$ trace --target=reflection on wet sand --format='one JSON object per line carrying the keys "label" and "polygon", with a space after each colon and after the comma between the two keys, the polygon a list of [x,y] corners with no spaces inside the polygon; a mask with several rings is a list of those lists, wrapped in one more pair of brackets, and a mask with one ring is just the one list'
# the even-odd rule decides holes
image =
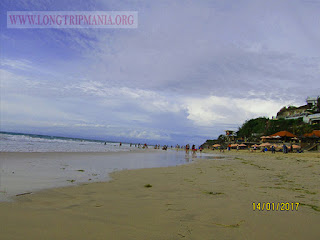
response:
{"label": "reflection on wet sand", "polygon": [[90,182],[107,181],[110,179],[109,174],[112,172],[127,169],[135,169],[174,166],[189,163],[198,158],[205,158],[212,155],[200,155],[190,154],[183,151],[176,151],[170,150],[166,151],[158,150],[149,150],[144,152],[129,152],[107,153],[50,153],[2,153],[0,163],[0,201],[6,200],[12,196],[28,192],[32,192],[44,189],[72,185],[79,183]]}

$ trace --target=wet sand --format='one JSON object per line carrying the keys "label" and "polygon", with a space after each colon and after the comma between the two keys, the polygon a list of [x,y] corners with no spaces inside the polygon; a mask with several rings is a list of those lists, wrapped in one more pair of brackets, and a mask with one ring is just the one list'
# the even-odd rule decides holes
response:
{"label": "wet sand", "polygon": [[[225,160],[199,160],[195,163],[173,167],[119,171],[111,174],[112,178],[111,182],[83,184],[79,186],[59,188],[43,191],[36,194],[18,196],[15,202],[0,202],[0,213],[1,239],[202,239],[318,239],[320,235],[320,153],[287,154],[277,153],[249,153],[245,151],[232,151],[224,154]],[[253,211],[252,202],[299,202],[298,211]],[[145,187],[148,183],[152,187]]]}
{"label": "wet sand", "polygon": [[[75,185],[79,183],[108,181],[110,179],[109,174],[112,172],[127,169],[149,168],[174,166],[187,163],[193,161],[194,157],[190,154],[186,155],[183,151],[166,151],[151,149],[139,149],[139,150],[123,152],[62,152],[0,152],[0,202],[10,200],[12,196],[29,192],[34,192],[45,189]],[[199,154],[196,158],[207,158],[206,154]]]}

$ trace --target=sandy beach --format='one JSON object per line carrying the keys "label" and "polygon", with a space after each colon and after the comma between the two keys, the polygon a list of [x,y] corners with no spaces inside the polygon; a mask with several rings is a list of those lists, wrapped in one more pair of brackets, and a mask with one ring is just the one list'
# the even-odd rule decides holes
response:
{"label": "sandy beach", "polygon": [[[111,174],[112,181],[103,183],[91,183],[73,187],[57,188],[17,197],[14,202],[0,202],[0,213],[1,239],[203,239],[318,239],[320,235],[320,153],[289,154],[253,153],[246,151],[232,151],[223,154],[224,158],[209,160],[201,159],[194,163],[172,167],[118,171]],[[284,202],[299,203],[298,209],[286,211],[274,210],[253,210],[253,202],[276,203]]]}
{"label": "sandy beach", "polygon": [[213,154],[201,154],[195,155],[191,154],[187,154],[183,151],[165,151],[153,149],[135,149],[131,151],[117,152],[0,152],[0,202],[10,200],[14,196],[30,192],[34,193],[45,189],[72,186],[83,183],[94,182],[106,182],[110,180],[110,173],[127,169],[135,169],[176,166],[190,162],[200,158],[203,159],[209,158]]}

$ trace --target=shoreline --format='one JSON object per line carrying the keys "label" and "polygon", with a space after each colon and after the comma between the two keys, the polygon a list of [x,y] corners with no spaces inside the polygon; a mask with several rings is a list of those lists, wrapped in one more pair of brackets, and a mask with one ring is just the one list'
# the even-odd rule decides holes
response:
{"label": "shoreline", "polygon": [[[285,154],[255,153],[232,151],[225,154],[224,161],[201,159],[189,164],[168,167],[128,170],[124,170],[111,173],[112,181],[84,184],[74,186],[44,190],[35,194],[19,196],[16,202],[0,202],[0,211],[6,217],[0,219],[2,229],[2,239],[31,239],[38,238],[55,239],[59,238],[72,239],[84,238],[89,239],[271,239],[317,239],[320,233],[318,226],[320,219],[320,191],[319,187],[320,153]],[[298,211],[253,211],[251,202],[300,202]],[[152,187],[145,187],[148,183]]]}
{"label": "shoreline", "polygon": [[[152,149],[144,149],[142,150],[123,152],[24,152],[1,152],[0,169],[0,201],[10,201],[17,195],[34,193],[46,189],[76,185],[84,183],[97,182],[105,182],[110,180],[110,173],[125,169],[132,169],[161,167],[184,164],[194,160],[194,156],[190,154],[186,155],[182,152],[156,150]],[[208,154],[198,154],[197,158],[206,158]]]}

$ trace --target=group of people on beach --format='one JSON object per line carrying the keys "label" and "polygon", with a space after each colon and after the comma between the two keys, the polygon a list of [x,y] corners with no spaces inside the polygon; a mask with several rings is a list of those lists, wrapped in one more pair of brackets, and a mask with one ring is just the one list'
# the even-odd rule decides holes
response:
{"label": "group of people on beach", "polygon": [[[202,146],[199,146],[198,149],[197,149],[195,145],[193,144],[191,148],[192,152],[197,152],[197,150],[200,150],[198,151],[202,152],[203,148]],[[185,147],[186,152],[188,152],[190,150],[190,146],[188,143]]]}
{"label": "group of people on beach", "polygon": [[[135,144],[130,143],[130,147],[132,147],[134,144],[135,147],[142,148],[140,147],[144,148],[148,148],[148,146],[145,142],[145,144],[139,144],[141,143]],[[119,142],[119,147],[123,146],[122,145],[122,142]],[[105,144],[106,146],[106,141]]]}
{"label": "group of people on beach", "polygon": [[[141,143],[136,144],[130,143],[130,147],[132,147],[134,144],[134,147],[143,148],[143,149],[148,148],[148,146],[145,142],[145,144],[139,144]],[[184,149],[188,152],[190,149],[190,144],[184,145],[186,146],[181,146],[178,144],[174,147],[177,149]],[[201,153],[203,149],[202,145],[201,147],[200,145],[197,149],[196,145],[193,144],[191,148],[192,152],[194,152],[194,153],[198,151],[198,149]],[[160,144],[156,144],[155,146],[154,144],[154,149],[159,149],[166,150],[170,147],[167,145],[163,145],[162,148]],[[119,142],[119,147],[123,146],[122,145],[122,142]],[[106,143],[108,142],[104,142],[104,145],[108,144]],[[173,147],[171,144],[171,149],[173,149]]]}

